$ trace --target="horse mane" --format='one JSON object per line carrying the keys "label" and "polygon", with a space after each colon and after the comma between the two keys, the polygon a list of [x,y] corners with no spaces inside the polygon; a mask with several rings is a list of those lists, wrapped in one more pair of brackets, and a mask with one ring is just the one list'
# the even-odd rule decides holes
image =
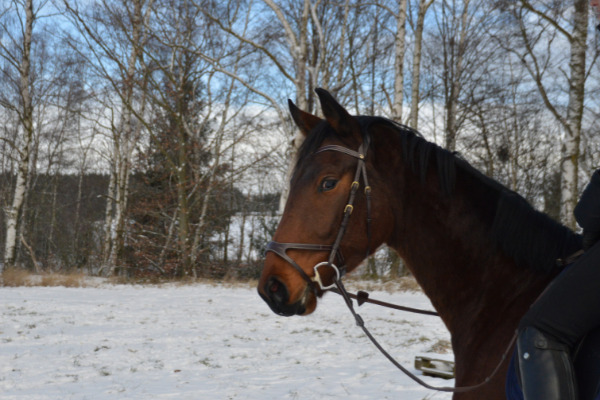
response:
{"label": "horse mane", "polygon": [[[403,160],[424,184],[429,165],[436,164],[439,183],[444,194],[452,196],[456,188],[457,176],[466,175],[473,181],[481,185],[486,193],[492,208],[493,218],[482,218],[488,225],[489,237],[497,248],[513,259],[520,266],[539,272],[555,272],[556,260],[568,256],[581,248],[581,236],[543,213],[534,209],[522,196],[482,173],[458,155],[424,139],[416,130],[382,117],[357,116],[363,135],[367,135],[373,125],[381,125],[400,135]],[[297,168],[300,161],[314,153],[326,138],[334,134],[327,124],[321,123],[306,139],[299,150]]]}

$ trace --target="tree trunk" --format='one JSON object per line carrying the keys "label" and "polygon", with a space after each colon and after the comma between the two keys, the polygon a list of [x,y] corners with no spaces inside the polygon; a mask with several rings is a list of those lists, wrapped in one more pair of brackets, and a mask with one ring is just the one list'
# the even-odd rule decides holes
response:
{"label": "tree trunk", "polygon": [[109,183],[107,188],[106,203],[104,226],[104,242],[102,254],[102,264],[100,270],[98,271],[100,275],[104,269],[108,267],[110,270],[110,256],[113,242],[112,239],[113,223],[114,207],[116,179],[116,168],[113,164],[110,175]]}
{"label": "tree trunk", "polygon": [[[114,133],[113,139],[115,143],[114,148],[114,161],[116,165],[115,183],[116,195],[114,204],[115,210],[111,240],[109,262],[112,276],[116,273],[121,265],[124,252],[127,208],[129,196],[129,183],[132,153],[135,142],[133,120],[133,109],[134,81],[136,70],[136,65],[140,57],[139,45],[141,45],[143,23],[142,0],[135,0],[132,21],[132,46],[126,73],[124,77],[124,87],[121,122]],[[107,203],[107,207],[111,204]]]}
{"label": "tree trunk", "polygon": [[[578,175],[580,151],[581,129],[586,76],[586,58],[588,19],[588,2],[584,0],[574,0],[572,19],[573,32],[568,32],[560,26],[556,16],[547,14],[535,9],[527,0],[520,0],[521,7],[515,15],[518,20],[520,32],[523,39],[525,52],[521,57],[524,65],[534,80],[545,106],[554,116],[563,129],[564,135],[561,150],[560,177],[560,191],[561,219],[563,223],[571,228],[576,228],[573,212],[577,200],[578,190]],[[569,64],[570,74],[568,81],[569,85],[568,103],[566,117],[552,101],[542,79],[546,63],[540,61],[534,50],[539,38],[537,35],[529,35],[527,29],[530,23],[522,14],[524,10],[540,18],[541,21],[545,21],[552,30],[560,33],[570,42],[570,60]],[[525,56],[529,56],[532,60],[528,63]]]}
{"label": "tree trunk", "polygon": [[445,46],[448,46],[447,56],[445,61],[446,89],[446,132],[445,147],[451,151],[455,151],[458,131],[457,123],[458,103],[461,90],[463,67],[463,59],[465,48],[467,31],[468,13],[469,0],[464,1],[460,24],[460,31],[457,45],[454,38],[446,38],[447,42]]}
{"label": "tree trunk", "polygon": [[117,274],[121,265],[121,258],[124,253],[125,235],[125,225],[127,204],[129,193],[129,178],[130,164],[129,146],[123,143],[126,146],[116,146],[117,159],[116,161],[116,178],[115,185],[116,191],[114,205],[115,212],[113,222],[113,228],[111,231],[111,249],[109,259],[109,263],[111,270],[110,276]]}
{"label": "tree trunk", "polygon": [[179,148],[179,156],[177,168],[177,189],[179,214],[178,219],[178,233],[180,253],[180,261],[177,273],[178,277],[187,276],[191,271],[190,235],[189,224],[189,216],[190,212],[187,187],[189,182],[188,169],[188,160],[187,155],[188,147],[186,138],[183,131],[183,127],[179,127],[180,134],[178,146]]}
{"label": "tree trunk", "polygon": [[419,91],[420,79],[420,74],[422,51],[422,43],[424,27],[424,21],[427,10],[433,2],[433,0],[420,0],[419,3],[417,21],[415,29],[415,39],[412,68],[411,99],[411,105],[409,121],[409,125],[414,129],[418,129],[418,116],[420,89]]}
{"label": "tree trunk", "polygon": [[394,71],[394,94],[392,108],[392,119],[399,122],[402,122],[402,112],[404,89],[404,67],[405,45],[405,26],[406,18],[407,0],[400,0],[398,13],[396,16],[396,23],[395,48]]}
{"label": "tree trunk", "polygon": [[26,19],[23,40],[22,58],[20,68],[20,93],[22,102],[22,106],[20,122],[20,128],[23,140],[22,146],[19,150],[19,162],[15,187],[12,204],[6,215],[7,222],[4,261],[4,268],[15,267],[17,238],[17,233],[19,230],[19,222],[22,218],[22,211],[28,183],[31,153],[33,148],[33,104],[30,91],[31,79],[31,50],[33,26],[35,16],[33,10],[33,0],[27,0],[25,6]]}
{"label": "tree trunk", "polygon": [[[297,21],[299,26],[299,32],[297,36],[281,10],[272,0],[263,0],[275,13],[284,28],[289,48],[290,53],[294,61],[295,69],[294,83],[296,88],[296,105],[301,109],[307,111],[311,111],[311,103],[310,99],[314,98],[313,94],[307,92],[307,66],[309,58],[308,51],[308,24],[310,17],[310,0],[304,0],[304,6],[302,15],[300,21]],[[290,161],[287,172],[287,177],[290,177],[294,166],[297,152],[304,140],[304,136],[296,128],[289,150],[289,157]],[[283,213],[289,192],[288,185],[285,185],[282,191],[279,204],[279,213]],[[312,71],[312,75],[316,75],[319,71]]]}
{"label": "tree trunk", "polygon": [[578,176],[580,149],[581,126],[583,113],[586,73],[586,62],[588,15],[588,0],[574,0],[573,29],[571,40],[570,69],[569,101],[567,111],[567,130],[562,149],[561,172],[561,185],[562,221],[568,226],[575,229],[576,225],[573,213],[578,197]]}

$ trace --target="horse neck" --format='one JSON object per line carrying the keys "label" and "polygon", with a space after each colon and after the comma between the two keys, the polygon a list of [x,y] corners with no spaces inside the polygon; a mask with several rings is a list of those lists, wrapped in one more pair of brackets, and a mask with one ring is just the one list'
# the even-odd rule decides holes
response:
{"label": "horse neck", "polygon": [[[438,173],[435,166],[430,166],[424,183],[399,157],[389,159],[395,164],[388,176],[391,188],[390,198],[399,199],[393,209],[395,224],[394,232],[388,242],[401,256],[437,310],[452,334],[455,354],[460,357],[461,347],[487,346],[493,336],[497,342],[504,343],[509,340],[521,317],[548,281],[548,277],[541,276],[516,266],[515,262],[496,248],[489,234],[490,205],[486,203],[491,192],[474,178],[457,172],[455,192],[451,195],[444,194],[440,187]],[[394,148],[392,144],[386,144],[386,148]]]}

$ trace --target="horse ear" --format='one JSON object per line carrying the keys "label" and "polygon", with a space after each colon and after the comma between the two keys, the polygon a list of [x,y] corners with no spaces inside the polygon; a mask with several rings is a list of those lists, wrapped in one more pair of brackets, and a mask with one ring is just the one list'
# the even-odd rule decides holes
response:
{"label": "horse ear", "polygon": [[329,92],[321,88],[317,88],[315,91],[319,97],[323,113],[327,121],[340,136],[355,136],[360,137],[360,126],[357,120],[348,113],[336,100]]}
{"label": "horse ear", "polygon": [[309,113],[303,111],[298,108],[292,101],[288,99],[288,105],[293,119],[295,123],[298,127],[303,135],[307,137],[310,131],[323,120]]}

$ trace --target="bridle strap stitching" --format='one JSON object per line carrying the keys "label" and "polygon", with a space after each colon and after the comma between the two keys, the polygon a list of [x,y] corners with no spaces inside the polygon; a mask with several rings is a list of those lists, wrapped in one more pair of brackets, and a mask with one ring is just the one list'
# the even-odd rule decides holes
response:
{"label": "bridle strap stitching", "polygon": [[363,153],[362,144],[358,152],[352,150],[338,145],[328,145],[322,147],[317,150],[314,154],[316,154],[327,151],[335,151],[343,153],[359,159],[363,159],[367,156]]}

